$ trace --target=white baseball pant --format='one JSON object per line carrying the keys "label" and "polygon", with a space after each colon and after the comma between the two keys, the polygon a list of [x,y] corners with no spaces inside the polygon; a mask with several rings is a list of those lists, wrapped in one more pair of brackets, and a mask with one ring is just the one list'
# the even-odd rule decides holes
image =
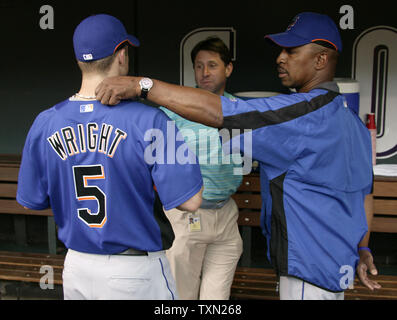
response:
{"label": "white baseball pant", "polygon": [[335,293],[322,289],[304,281],[296,278],[290,277],[280,277],[279,292],[280,290],[280,300],[344,300],[344,293]]}
{"label": "white baseball pant", "polygon": [[174,300],[178,299],[176,292],[176,285],[170,270],[169,264],[164,251],[155,253],[148,253],[148,256],[104,255],[89,254],[68,250],[64,264],[63,279],[64,300]]}

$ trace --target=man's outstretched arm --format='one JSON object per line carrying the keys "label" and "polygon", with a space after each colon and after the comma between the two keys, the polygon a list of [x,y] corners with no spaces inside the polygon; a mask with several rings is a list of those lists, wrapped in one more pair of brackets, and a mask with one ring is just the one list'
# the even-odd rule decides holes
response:
{"label": "man's outstretched arm", "polygon": [[[157,80],[153,80],[154,84],[148,95],[147,99],[154,103],[165,107],[186,119],[209,126],[218,128],[222,126],[223,120],[221,98],[217,95],[205,90],[193,88],[174,85]],[[139,82],[142,78],[138,77],[113,77],[105,80],[100,84],[96,90],[96,97],[103,105],[117,105],[121,100],[134,99],[140,96],[141,90]]]}

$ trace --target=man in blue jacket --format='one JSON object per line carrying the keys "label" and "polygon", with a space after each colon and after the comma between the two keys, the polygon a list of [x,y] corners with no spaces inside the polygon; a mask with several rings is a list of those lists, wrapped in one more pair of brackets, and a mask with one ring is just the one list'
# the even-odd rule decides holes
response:
{"label": "man in blue jacket", "polygon": [[[252,130],[252,151],[241,147],[246,154],[252,152],[252,157],[260,161],[262,193],[262,228],[268,243],[268,255],[280,279],[280,298],[309,300],[344,299],[344,291],[353,283],[356,270],[361,281],[370,289],[381,288],[377,283],[368,279],[367,272],[377,273],[368,244],[368,228],[364,205],[365,197],[372,192],[373,177],[370,135],[364,124],[349,108],[337,85],[333,80],[339,54],[342,49],[342,41],[337,26],[328,16],[306,12],[296,16],[284,33],[270,35],[265,38],[279,46],[282,50],[277,60],[279,76],[285,86],[296,89],[296,94],[246,101],[215,96],[199,90],[175,86],[156,80],[152,82],[148,99],[164,106],[188,119],[218,128]],[[140,78],[118,78],[106,80],[97,88],[97,98],[105,104],[116,104],[122,99],[138,96],[146,89],[139,85]],[[243,134],[234,138],[242,141]]]}

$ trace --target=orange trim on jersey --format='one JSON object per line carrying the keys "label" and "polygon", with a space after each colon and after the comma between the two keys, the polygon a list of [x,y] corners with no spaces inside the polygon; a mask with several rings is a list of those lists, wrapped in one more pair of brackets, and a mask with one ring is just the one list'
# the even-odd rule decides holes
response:
{"label": "orange trim on jersey", "polygon": [[323,41],[329,43],[333,46],[334,46],[337,51],[338,51],[338,47],[332,42],[328,40],[324,39],[315,39],[311,41],[312,43],[318,41]]}
{"label": "orange trim on jersey", "polygon": [[105,179],[105,175],[102,171],[102,175],[100,176],[84,176],[84,185],[85,187],[89,187],[88,184],[88,180],[96,180]]}
{"label": "orange trim on jersey", "polygon": [[93,200],[97,200],[97,198],[93,197],[81,197],[77,199],[80,201],[86,201]]}
{"label": "orange trim on jersey", "polygon": [[99,229],[104,228],[102,227],[106,224],[107,220],[107,217],[105,217],[105,218],[101,225],[89,225],[90,228],[95,229]]}

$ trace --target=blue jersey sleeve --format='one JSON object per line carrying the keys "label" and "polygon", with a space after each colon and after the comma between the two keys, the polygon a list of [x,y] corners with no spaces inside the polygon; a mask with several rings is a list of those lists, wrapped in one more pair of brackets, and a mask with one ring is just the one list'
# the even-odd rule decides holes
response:
{"label": "blue jersey sleeve", "polygon": [[46,186],[47,185],[46,174],[45,176],[41,158],[42,152],[40,145],[40,137],[37,130],[40,126],[38,118],[36,119],[28,134],[23,151],[18,181],[17,200],[23,206],[33,210],[43,210],[49,208],[50,204]]}
{"label": "blue jersey sleeve", "polygon": [[182,204],[199,192],[203,185],[202,177],[197,157],[189,148],[185,142],[183,136],[176,127],[175,122],[170,120],[162,111],[156,118],[154,125],[156,129],[152,133],[151,143],[145,152],[149,154],[150,161],[153,162],[152,173],[153,180],[158,193],[165,210],[170,210]]}

